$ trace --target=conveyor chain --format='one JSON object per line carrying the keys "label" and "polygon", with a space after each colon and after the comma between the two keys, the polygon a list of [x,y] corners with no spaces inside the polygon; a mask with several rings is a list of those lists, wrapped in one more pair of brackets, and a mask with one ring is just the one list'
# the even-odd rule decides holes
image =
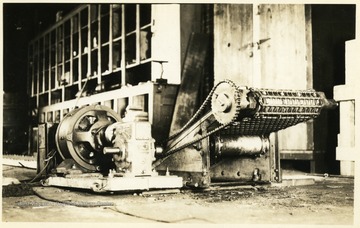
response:
{"label": "conveyor chain", "polygon": [[253,96],[256,100],[258,104],[257,107],[257,111],[251,116],[245,117],[241,117],[228,129],[222,132],[224,134],[259,135],[266,135],[308,120],[318,117],[323,106],[323,99],[319,93],[319,92],[304,90],[281,90],[259,89],[251,89],[247,96]]}

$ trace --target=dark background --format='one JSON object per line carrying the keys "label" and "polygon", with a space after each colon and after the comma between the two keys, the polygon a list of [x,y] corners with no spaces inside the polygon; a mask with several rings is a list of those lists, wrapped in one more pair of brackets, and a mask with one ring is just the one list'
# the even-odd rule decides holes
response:
{"label": "dark background", "polygon": [[71,10],[80,4],[72,4],[16,3],[7,3],[2,5],[3,11],[3,28],[3,73],[2,83],[4,92],[3,97],[3,108],[2,125],[3,129],[2,148],[2,154],[29,154],[28,143],[30,129],[29,126],[37,117],[32,114],[32,110],[29,109],[29,97],[27,93],[28,61],[28,44],[37,35],[48,28],[56,22],[56,13],[61,10],[65,16]]}
{"label": "dark background", "polygon": [[63,11],[63,15],[65,15],[80,4],[59,4],[53,3],[49,4],[39,3],[5,3],[3,6],[3,58],[3,86],[4,92],[9,93],[17,92],[24,93],[27,91],[27,62],[28,44],[36,35],[48,28],[56,22],[56,13],[59,11]]}

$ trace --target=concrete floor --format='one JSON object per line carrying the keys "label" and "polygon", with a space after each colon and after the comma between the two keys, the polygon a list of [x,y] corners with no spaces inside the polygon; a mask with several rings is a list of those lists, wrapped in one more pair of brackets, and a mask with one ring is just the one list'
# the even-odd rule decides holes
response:
{"label": "concrete floor", "polygon": [[[111,194],[95,194],[90,192],[50,187],[43,187],[36,183],[32,184],[26,183],[36,175],[35,170],[7,165],[3,165],[3,183],[2,216],[3,222],[108,222],[131,223],[172,223],[219,224],[309,224],[332,225],[353,225],[354,178],[311,176],[302,173],[292,172],[286,172],[284,184],[268,186],[230,186],[224,187],[214,186],[204,191],[194,191],[187,189],[183,189],[173,194],[159,194],[155,192]],[[16,180],[22,182],[18,184],[3,185]]]}

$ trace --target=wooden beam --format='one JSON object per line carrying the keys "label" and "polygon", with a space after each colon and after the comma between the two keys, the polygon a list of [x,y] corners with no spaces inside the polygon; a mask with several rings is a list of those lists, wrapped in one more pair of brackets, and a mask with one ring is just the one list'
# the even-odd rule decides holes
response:
{"label": "wooden beam", "polygon": [[209,36],[205,34],[197,33],[192,33],[190,39],[187,52],[184,63],[182,74],[182,79],[181,83],[176,100],[174,112],[170,129],[170,135],[174,134],[177,131],[188,122],[195,112],[197,105],[197,99],[199,91],[199,87],[202,77],[202,69],[204,65],[209,41]]}

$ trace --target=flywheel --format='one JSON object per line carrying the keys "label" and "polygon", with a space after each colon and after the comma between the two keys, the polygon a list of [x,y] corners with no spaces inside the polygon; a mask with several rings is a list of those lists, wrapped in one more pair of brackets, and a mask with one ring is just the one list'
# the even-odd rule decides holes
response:
{"label": "flywheel", "polygon": [[101,150],[104,148],[102,137],[105,137],[104,134],[106,127],[113,123],[121,121],[121,117],[113,110],[108,107],[99,105],[92,105],[73,110],[67,114],[58,126],[55,138],[56,138],[56,145],[60,155],[64,159],[72,159],[81,167],[89,171],[99,171],[104,163],[105,165],[111,157],[106,157]]}

